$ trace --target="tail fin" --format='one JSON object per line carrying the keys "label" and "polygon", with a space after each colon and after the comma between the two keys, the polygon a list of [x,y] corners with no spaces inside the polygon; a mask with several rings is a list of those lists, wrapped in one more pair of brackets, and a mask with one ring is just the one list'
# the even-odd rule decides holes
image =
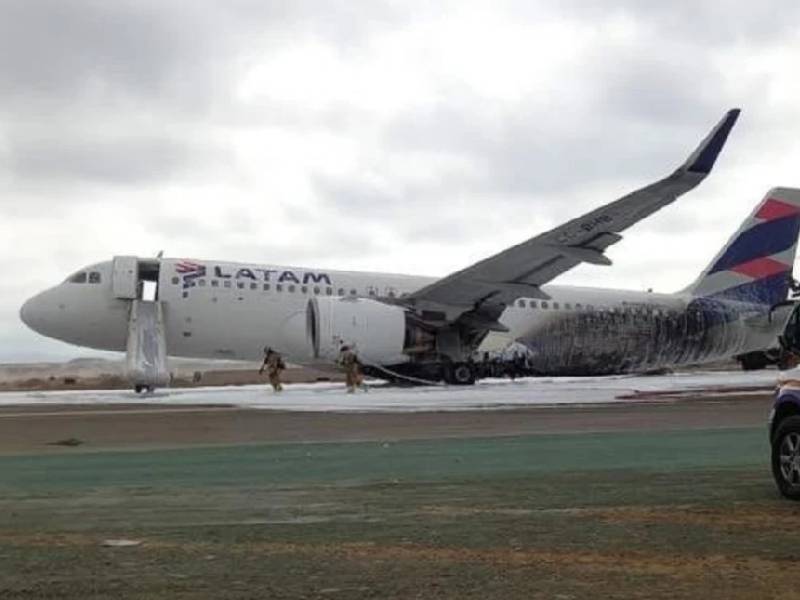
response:
{"label": "tail fin", "polygon": [[786,299],[791,281],[800,225],[800,189],[786,188],[774,188],[768,192],[763,200],[694,283],[684,291],[695,296],[718,298],[771,306]]}

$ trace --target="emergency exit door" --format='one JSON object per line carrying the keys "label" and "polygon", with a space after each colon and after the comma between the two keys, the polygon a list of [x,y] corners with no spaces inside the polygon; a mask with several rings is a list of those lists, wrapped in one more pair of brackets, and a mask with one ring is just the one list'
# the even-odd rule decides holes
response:
{"label": "emergency exit door", "polygon": [[127,299],[136,299],[138,292],[138,258],[131,256],[118,256],[113,258],[112,288],[113,294],[116,298]]}

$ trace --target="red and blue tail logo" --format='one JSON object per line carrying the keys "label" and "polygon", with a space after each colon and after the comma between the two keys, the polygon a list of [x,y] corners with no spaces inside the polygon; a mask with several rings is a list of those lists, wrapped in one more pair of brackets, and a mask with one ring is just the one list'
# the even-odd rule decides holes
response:
{"label": "red and blue tail logo", "polygon": [[752,304],[773,305],[786,299],[791,281],[794,261],[800,227],[800,190],[785,188],[777,188],[770,191],[765,198],[696,282],[686,290],[696,296],[719,298]]}

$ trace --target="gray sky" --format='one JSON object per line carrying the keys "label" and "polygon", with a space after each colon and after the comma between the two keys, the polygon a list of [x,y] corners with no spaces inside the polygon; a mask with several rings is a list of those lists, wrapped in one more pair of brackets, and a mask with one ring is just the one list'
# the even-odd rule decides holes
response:
{"label": "gray sky", "polygon": [[5,0],[0,3],[0,264],[0,362],[70,358],[92,353],[37,336],[17,320],[21,302],[81,266],[122,254],[181,256],[347,269],[445,275],[671,172],[729,107],[741,106],[744,112],[713,174],[700,188],[630,231],[610,252],[614,267],[581,266],[557,281],[561,283],[674,291],[692,280],[772,185],[800,185],[800,4],[796,0],[673,2],[604,1],[378,2],[295,1]]}

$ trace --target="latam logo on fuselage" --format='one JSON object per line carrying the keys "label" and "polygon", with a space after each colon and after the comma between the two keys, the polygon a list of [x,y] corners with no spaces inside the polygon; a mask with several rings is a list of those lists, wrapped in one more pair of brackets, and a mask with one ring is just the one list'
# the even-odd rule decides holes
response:
{"label": "latam logo on fuselage", "polygon": [[299,271],[268,269],[257,267],[244,267],[238,268],[222,265],[215,265],[210,269],[204,264],[184,260],[175,264],[176,271],[183,279],[184,287],[191,287],[196,279],[204,277],[209,277],[221,279],[228,279],[283,283],[332,285],[330,277],[327,273],[320,273],[308,271]]}

